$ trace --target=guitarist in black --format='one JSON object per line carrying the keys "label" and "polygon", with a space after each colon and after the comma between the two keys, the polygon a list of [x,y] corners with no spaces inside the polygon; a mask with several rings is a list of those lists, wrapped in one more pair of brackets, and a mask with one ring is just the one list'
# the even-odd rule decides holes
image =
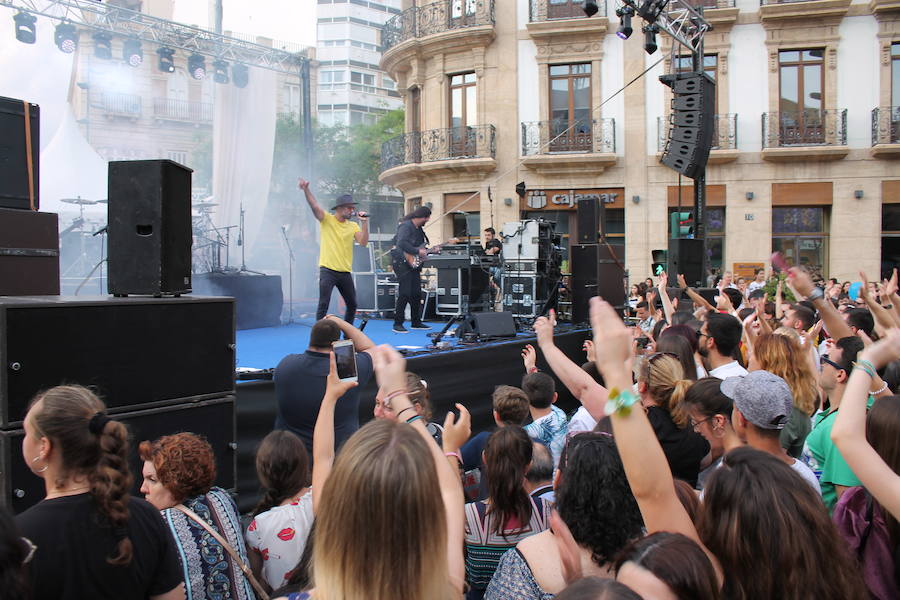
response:
{"label": "guitarist in black", "polygon": [[407,329],[403,326],[406,306],[410,304],[411,314],[411,329],[426,330],[431,329],[421,321],[422,306],[420,273],[422,264],[414,265],[410,262],[422,262],[426,256],[428,239],[423,230],[424,224],[430,219],[431,209],[425,206],[420,206],[402,218],[395,239],[395,247],[392,253],[392,264],[399,283],[395,310],[393,331],[397,333],[408,333]]}

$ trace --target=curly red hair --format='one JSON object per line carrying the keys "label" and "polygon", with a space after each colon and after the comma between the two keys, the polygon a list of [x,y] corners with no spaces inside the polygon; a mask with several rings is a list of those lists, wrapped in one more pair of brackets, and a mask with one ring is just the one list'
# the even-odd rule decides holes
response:
{"label": "curly red hair", "polygon": [[207,493],[214,483],[216,476],[215,457],[212,448],[205,438],[192,433],[178,433],[173,435],[164,436],[152,442],[142,441],[139,446],[139,455],[142,460],[152,462],[156,470],[159,480],[171,493],[176,501],[180,503],[189,498]]}

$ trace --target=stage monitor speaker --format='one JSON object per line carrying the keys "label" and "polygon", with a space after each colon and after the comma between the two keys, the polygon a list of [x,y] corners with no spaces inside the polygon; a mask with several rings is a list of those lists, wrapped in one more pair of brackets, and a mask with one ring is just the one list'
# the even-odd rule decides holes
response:
{"label": "stage monitor speaker", "polygon": [[[38,105],[11,98],[0,97],[0,207],[35,210],[39,210],[40,110]],[[29,118],[26,123],[25,113],[26,105],[29,113]],[[28,153],[29,144],[31,157],[29,166]]]}
{"label": "stage monitor speaker", "polygon": [[0,298],[0,381],[0,427],[17,427],[24,416],[29,402],[38,392],[57,385],[73,383],[95,387],[113,413],[179,402],[187,398],[205,398],[231,393],[234,388],[234,301],[230,298],[96,298],[58,297]]}
{"label": "stage monitor speaker", "polygon": [[668,253],[668,268],[667,273],[671,276],[683,274],[688,285],[698,288],[705,280],[703,273],[703,259],[704,245],[703,240],[678,238],[669,240]]}
{"label": "stage monitor speaker", "polygon": [[589,299],[599,295],[616,308],[623,308],[625,304],[624,273],[625,247],[621,244],[580,244],[571,246],[570,253],[572,267],[572,322],[577,323],[588,322]]}
{"label": "stage monitor speaker", "polygon": [[[216,475],[215,484],[225,489],[234,489],[236,485],[236,453],[235,410],[234,395],[197,402],[114,415],[114,419],[125,423],[129,430],[131,439],[129,465],[134,481],[131,493],[137,496],[142,482],[141,473],[142,465],[137,452],[139,442],[146,440],[152,441],[162,436],[182,432],[191,432],[205,437],[212,447],[216,461]],[[19,514],[45,497],[43,480],[30,471],[22,454],[23,429],[0,431],[0,506]]]}
{"label": "stage monitor speaker", "polygon": [[[58,216],[54,213],[45,213],[22,210],[0,208],[0,296],[59,295],[60,289]],[[2,175],[0,175],[0,185],[2,185]]]}
{"label": "stage monitor speaker", "polygon": [[375,271],[374,266],[374,250],[373,245],[369,244],[363,246],[353,243],[352,273],[372,273]]}
{"label": "stage monitor speaker", "polygon": [[598,235],[601,230],[605,233],[606,228],[605,221],[605,207],[597,196],[592,195],[579,198],[577,205],[577,240],[579,244],[596,244],[599,238]]}
{"label": "stage monitor speaker", "polygon": [[108,194],[109,293],[117,296],[179,294],[191,292],[191,169],[169,160],[144,160],[140,161],[114,161],[109,163]]}
{"label": "stage monitor speaker", "polygon": [[672,110],[667,142],[661,160],[662,164],[692,179],[704,172],[712,145],[715,126],[715,83],[706,73],[679,73],[661,76],[661,81],[673,89]]}
{"label": "stage monitor speaker", "polygon": [[473,313],[460,324],[457,330],[457,338],[460,339],[467,334],[474,334],[478,340],[487,340],[501,338],[515,337],[516,333],[515,324],[512,312],[483,312],[481,313]]}

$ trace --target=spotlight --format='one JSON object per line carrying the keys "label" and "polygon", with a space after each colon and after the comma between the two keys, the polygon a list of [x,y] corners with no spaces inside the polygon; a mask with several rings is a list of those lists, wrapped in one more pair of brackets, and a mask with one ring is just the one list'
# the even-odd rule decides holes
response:
{"label": "spotlight", "polygon": [[123,60],[133,67],[138,67],[142,64],[143,58],[143,53],[141,43],[136,40],[125,40],[123,47]]}
{"label": "spotlight", "polygon": [[24,12],[19,12],[13,17],[15,22],[16,38],[20,42],[33,45],[36,41],[36,17]]}
{"label": "spotlight", "polygon": [[650,25],[645,25],[642,30],[645,36],[644,49],[649,55],[655,53],[658,48],[656,40],[656,34],[659,30],[658,26],[654,24]]}
{"label": "spotlight", "polygon": [[650,24],[654,23],[665,8],[669,1],[670,0],[644,0],[642,4],[637,9],[637,14]]}
{"label": "spotlight", "polygon": [[594,0],[585,0],[582,8],[587,17],[593,17],[599,10],[598,3]]}
{"label": "spotlight", "polygon": [[162,47],[156,50],[159,58],[158,63],[158,70],[167,73],[171,73],[175,71],[174,60],[174,50],[170,48]]}
{"label": "spotlight", "polygon": [[225,84],[229,83],[228,68],[228,63],[223,60],[216,60],[213,62],[214,80],[215,82],[221,84]]}
{"label": "spotlight", "polygon": [[632,7],[626,5],[616,10],[616,14],[620,19],[620,24],[615,35],[621,39],[625,40],[629,38],[633,32],[631,21],[634,11]]}
{"label": "spotlight", "polygon": [[235,86],[239,88],[244,88],[248,85],[249,79],[249,75],[248,66],[241,64],[235,64],[232,68],[232,81]]}
{"label": "spotlight", "polygon": [[73,25],[66,23],[62,23],[56,26],[54,38],[55,43],[62,52],[70,54],[76,50],[78,42],[78,31]]}
{"label": "spotlight", "polygon": [[112,52],[111,43],[112,39],[110,35],[102,32],[94,34],[93,38],[95,42],[94,52],[96,57],[101,59],[108,60],[112,58]]}
{"label": "spotlight", "polygon": [[191,76],[192,77],[197,80],[201,80],[205,78],[206,74],[205,64],[205,60],[203,56],[195,53],[188,57],[188,71]]}

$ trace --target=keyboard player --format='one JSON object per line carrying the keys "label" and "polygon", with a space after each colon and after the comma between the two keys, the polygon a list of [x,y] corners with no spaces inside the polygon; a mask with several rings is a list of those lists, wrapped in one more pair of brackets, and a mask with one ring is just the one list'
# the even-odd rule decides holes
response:
{"label": "keyboard player", "polygon": [[492,227],[488,227],[483,231],[485,241],[484,246],[485,254],[497,257],[496,265],[490,267],[492,295],[495,299],[502,294],[501,290],[502,282],[502,254],[502,244],[500,240],[496,239],[496,230]]}

